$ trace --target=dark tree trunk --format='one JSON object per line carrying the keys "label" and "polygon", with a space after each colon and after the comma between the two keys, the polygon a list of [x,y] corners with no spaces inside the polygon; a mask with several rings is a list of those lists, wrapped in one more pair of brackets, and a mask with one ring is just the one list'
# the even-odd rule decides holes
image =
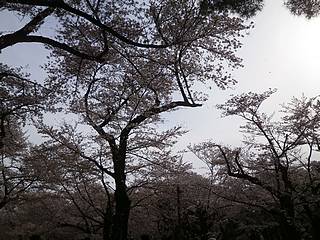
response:
{"label": "dark tree trunk", "polygon": [[304,208],[306,213],[310,220],[311,226],[311,233],[312,239],[317,240],[315,239],[320,239],[320,218],[318,214],[318,212],[313,209],[311,210],[309,206],[306,204],[305,203]]}
{"label": "dark tree trunk", "polygon": [[177,225],[175,231],[175,239],[181,239],[183,234],[182,233],[181,216],[181,191],[179,186],[178,184],[176,188],[177,196]]}
{"label": "dark tree trunk", "polygon": [[124,182],[119,182],[121,183],[116,183],[115,198],[115,204],[116,202],[115,210],[115,214],[113,219],[112,234],[112,240],[127,240],[128,224],[129,215],[130,211],[130,201],[126,190],[126,186]]}
{"label": "dark tree trunk", "polygon": [[318,217],[313,217],[312,221],[311,219],[312,229],[312,238],[313,240],[320,239],[320,218]]}
{"label": "dark tree trunk", "polygon": [[0,209],[2,209],[7,203],[7,201],[3,200],[1,201],[0,202]]}
{"label": "dark tree trunk", "polygon": [[108,207],[107,205],[106,211],[104,215],[103,234],[103,240],[111,240],[111,235],[112,219],[112,207],[108,201]]}
{"label": "dark tree trunk", "polygon": [[289,222],[288,221],[284,216],[280,221],[280,230],[282,238],[282,240],[301,240],[300,232],[297,229],[295,225]]}
{"label": "dark tree trunk", "polygon": [[114,240],[127,240],[128,228],[128,223],[130,210],[130,206],[131,202],[128,195],[127,191],[126,180],[126,174],[125,169],[126,157],[127,135],[121,138],[120,143],[118,150],[113,152],[114,175],[115,183],[115,213],[113,219],[111,239]]}
{"label": "dark tree trunk", "polygon": [[295,215],[294,206],[291,194],[289,193],[284,193],[280,198],[280,205],[281,211],[279,219],[280,225],[280,230],[282,237],[283,240],[301,240],[301,234],[295,223]]}

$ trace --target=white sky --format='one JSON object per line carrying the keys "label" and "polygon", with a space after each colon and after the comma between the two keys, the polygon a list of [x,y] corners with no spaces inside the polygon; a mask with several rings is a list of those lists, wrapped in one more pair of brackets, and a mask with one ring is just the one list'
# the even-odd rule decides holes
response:
{"label": "white sky", "polygon": [[[200,109],[181,109],[173,113],[165,114],[167,126],[179,124],[191,131],[180,139],[178,148],[184,147],[190,143],[197,143],[211,138],[218,142],[229,144],[239,144],[242,136],[238,131],[239,119],[235,118],[220,118],[220,113],[215,109],[215,105],[223,102],[232,94],[250,91],[263,91],[269,88],[277,88],[278,92],[269,99],[263,107],[268,112],[278,111],[280,103],[288,102],[292,96],[300,97],[304,94],[309,97],[320,95],[320,18],[308,20],[304,18],[291,15],[287,9],[282,6],[282,1],[273,1],[267,1],[263,11],[254,18],[255,28],[251,30],[250,35],[245,38],[243,47],[239,52],[239,56],[243,58],[244,68],[235,71],[234,75],[238,82],[234,90],[220,91],[216,89],[210,90],[210,100]],[[15,66],[27,66],[27,71],[32,73],[33,78],[41,81],[46,74],[38,67],[45,61],[48,52],[43,50],[42,46],[38,44],[20,44],[1,51],[0,61]],[[17,16],[8,17],[8,14],[0,14],[0,31],[9,31],[20,26]],[[194,167],[200,167],[199,163],[195,163]]]}
{"label": "white sky", "polygon": [[279,109],[279,104],[288,102],[294,96],[300,97],[303,94],[310,97],[315,96],[320,94],[320,18],[309,20],[291,15],[287,9],[283,7],[281,1],[267,1],[264,10],[253,19],[255,23],[255,28],[251,31],[249,36],[245,37],[243,47],[238,53],[243,59],[244,68],[239,69],[235,71],[234,76],[239,81],[233,90],[222,91],[212,90],[209,101],[201,109],[181,110],[168,115],[173,115],[170,121],[180,122],[189,129],[192,129],[183,141],[187,142],[200,141],[204,139],[213,138],[219,141],[232,144],[239,141],[239,135],[234,133],[238,128],[238,119],[230,117],[221,119],[220,114],[214,107],[217,104],[222,103],[229,98],[230,94],[234,94],[251,91],[261,92],[270,88],[276,88],[279,90],[264,104],[264,109],[268,112],[272,112]]}

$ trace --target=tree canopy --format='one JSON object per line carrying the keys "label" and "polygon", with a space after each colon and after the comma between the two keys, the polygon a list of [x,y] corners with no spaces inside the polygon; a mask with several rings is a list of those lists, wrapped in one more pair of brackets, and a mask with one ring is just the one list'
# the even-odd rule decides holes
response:
{"label": "tree canopy", "polygon": [[[48,61],[42,65],[47,75],[40,83],[33,80],[23,69],[0,64],[0,141],[1,161],[0,230],[7,239],[97,239],[126,240],[132,238],[151,239],[196,239],[205,240],[215,238],[220,240],[239,239],[265,239],[294,240],[319,238],[319,166],[316,155],[319,150],[319,98],[295,98],[282,109],[283,117],[276,122],[259,108],[275,91],[271,89],[260,94],[251,92],[235,96],[217,107],[225,116],[238,116],[246,122],[240,129],[245,135],[242,147],[234,147],[210,141],[189,146],[189,150],[204,162],[210,173],[208,177],[192,172],[191,165],[184,162],[183,153],[177,153],[174,148],[177,138],[187,132],[179,126],[165,128],[162,124],[162,114],[184,108],[199,108],[207,99],[206,86],[220,91],[234,86],[237,82],[230,73],[235,69],[244,67],[236,52],[242,45],[242,39],[254,25],[248,21],[264,8],[263,0],[202,0],[165,0],[159,1],[101,0],[8,0],[0,2],[1,10],[20,15],[25,19],[20,29],[0,34],[0,50],[22,43],[42,43],[49,51]],[[311,1],[285,1],[285,5],[294,15],[303,15],[310,18],[318,15],[319,3]],[[25,125],[33,125],[42,137],[41,143],[30,143],[24,131]],[[58,122],[51,120],[57,116],[64,121]],[[50,31],[41,31],[48,25]]]}

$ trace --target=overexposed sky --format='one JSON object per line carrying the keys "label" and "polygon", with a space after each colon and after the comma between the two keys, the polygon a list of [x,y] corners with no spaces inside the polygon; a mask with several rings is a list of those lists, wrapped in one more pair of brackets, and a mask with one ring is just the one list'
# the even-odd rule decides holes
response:
{"label": "overexposed sky", "polygon": [[[223,102],[232,94],[250,91],[260,92],[272,88],[279,89],[263,106],[266,111],[270,113],[279,109],[279,104],[287,102],[294,96],[299,97],[303,94],[309,97],[320,95],[320,17],[311,20],[291,15],[287,9],[282,5],[282,1],[267,0],[264,9],[256,17],[252,19],[255,23],[255,28],[251,30],[250,35],[244,38],[243,47],[238,53],[243,59],[244,68],[234,71],[234,77],[239,81],[233,90],[222,91],[215,89],[209,91],[210,99],[202,108],[194,109],[181,109],[172,113],[164,113],[166,126],[172,126],[178,124],[191,131],[181,138],[178,144],[178,150],[191,143],[197,143],[211,138],[220,143],[231,144],[240,144],[241,136],[238,130],[240,122],[238,118],[232,117],[221,119],[219,111],[215,109],[215,105]],[[3,50],[0,55],[0,61],[15,66],[25,66],[27,72],[31,72],[33,78],[41,82],[45,75],[44,71],[39,67],[46,59],[48,52],[39,44],[19,44]],[[15,16],[11,16],[6,13],[0,13],[0,31],[7,33],[13,29],[18,29],[22,20]],[[194,167],[201,167],[199,163],[195,163]]]}
{"label": "overexposed sky", "polygon": [[282,5],[281,1],[266,1],[265,8],[253,20],[255,23],[255,28],[251,30],[250,35],[244,38],[243,47],[238,53],[243,59],[244,68],[239,69],[234,72],[234,76],[238,83],[233,90],[219,91],[216,89],[211,90],[209,101],[200,109],[182,110],[169,114],[170,119],[169,124],[173,121],[179,122],[184,126],[191,130],[183,139],[182,144],[212,138],[217,141],[231,144],[235,144],[239,143],[241,134],[238,133],[239,119],[235,117],[223,118],[221,120],[219,111],[215,109],[214,105],[222,103],[229,98],[230,94],[236,94],[250,91],[261,92],[271,88],[277,88],[278,90],[263,106],[264,110],[270,113],[279,110],[279,104],[286,103],[294,96],[300,97],[303,94],[308,97],[316,96],[320,94],[320,18],[308,20],[303,17],[294,16]]}

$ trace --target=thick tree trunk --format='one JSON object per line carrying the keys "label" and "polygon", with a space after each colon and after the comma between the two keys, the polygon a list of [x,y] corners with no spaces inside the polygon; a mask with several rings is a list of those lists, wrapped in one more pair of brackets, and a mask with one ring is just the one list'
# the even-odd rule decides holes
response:
{"label": "thick tree trunk", "polygon": [[281,235],[283,240],[301,240],[300,232],[297,229],[295,225],[289,222],[288,221],[284,216],[280,223],[280,229]]}
{"label": "thick tree trunk", "polygon": [[4,208],[4,207],[7,203],[7,201],[3,200],[1,200],[0,203],[0,209]]}
{"label": "thick tree trunk", "polygon": [[127,240],[128,228],[128,223],[130,210],[130,206],[131,202],[127,193],[126,178],[125,166],[126,160],[126,155],[127,137],[123,137],[120,141],[120,146],[117,150],[113,152],[114,175],[115,183],[115,213],[113,217],[112,229],[111,240]]}
{"label": "thick tree trunk", "polygon": [[318,216],[316,219],[315,217],[312,221],[312,239],[317,240],[315,239],[320,239],[320,219]]}
{"label": "thick tree trunk", "polygon": [[284,193],[280,198],[280,204],[281,212],[279,222],[280,220],[280,229],[282,237],[283,240],[301,240],[301,234],[295,223],[295,216],[294,205],[291,194],[289,193]]}
{"label": "thick tree trunk", "polygon": [[120,182],[122,183],[116,183],[115,198],[116,207],[115,208],[115,214],[113,219],[112,234],[112,240],[127,240],[128,224],[129,215],[130,211],[130,201],[126,190],[126,186],[125,183]]}
{"label": "thick tree trunk", "polygon": [[310,235],[312,236],[312,239],[317,240],[315,239],[320,239],[320,218],[317,214],[316,211],[312,211],[309,207],[310,206],[306,205],[304,206],[307,216],[309,217],[311,225],[311,231]]}
{"label": "thick tree trunk", "polygon": [[103,233],[103,240],[111,240],[111,234],[112,218],[112,207],[109,202],[108,205],[106,209],[104,216]]}

